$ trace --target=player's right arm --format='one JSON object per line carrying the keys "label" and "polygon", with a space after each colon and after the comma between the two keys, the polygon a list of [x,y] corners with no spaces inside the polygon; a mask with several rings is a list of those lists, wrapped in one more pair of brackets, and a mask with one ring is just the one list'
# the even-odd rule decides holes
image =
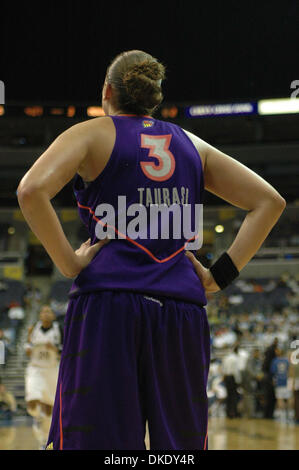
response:
{"label": "player's right arm", "polygon": [[[107,135],[108,124],[104,117],[100,122],[92,120],[77,124],[63,132],[36,161],[21,180],[17,191],[18,201],[24,217],[32,231],[41,242],[52,260],[62,274],[69,278],[76,277],[89,263],[107,241],[103,240],[92,245],[90,240],[82,244],[78,250],[74,251],[63,230],[62,226],[51,201],[72,179],[77,172],[96,165],[92,160],[96,140],[98,150],[100,144],[104,149]],[[99,158],[97,169],[104,165],[103,158]],[[100,133],[102,138],[98,137]]]}
{"label": "player's right arm", "polygon": [[[238,271],[242,270],[257,252],[285,209],[286,201],[273,187],[257,174],[241,163],[193,135],[192,140],[196,147],[202,160],[204,172],[205,189],[234,206],[247,211],[247,214],[233,242],[227,251]],[[219,288],[213,279],[211,272],[202,266],[190,252],[188,256],[192,262],[207,291],[216,292]]]}
{"label": "player's right arm", "polygon": [[34,328],[33,324],[32,326],[28,327],[27,341],[24,346],[25,352],[28,357],[30,357],[32,352],[31,336]]}

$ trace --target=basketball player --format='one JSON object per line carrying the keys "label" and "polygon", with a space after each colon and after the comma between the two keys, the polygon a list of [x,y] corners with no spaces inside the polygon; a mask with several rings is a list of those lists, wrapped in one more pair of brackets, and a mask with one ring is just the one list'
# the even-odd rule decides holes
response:
{"label": "basketball player", "polygon": [[272,360],[271,365],[271,371],[273,379],[275,390],[275,395],[277,402],[277,412],[279,420],[288,420],[289,402],[291,398],[291,390],[288,386],[288,379],[289,375],[290,363],[287,357],[285,357],[283,350],[278,347],[275,352],[276,352],[276,357]]}
{"label": "basketball player", "polygon": [[30,358],[26,371],[25,380],[25,395],[28,413],[35,418],[33,429],[41,447],[45,446],[48,435],[55,396],[58,374],[59,356],[62,346],[62,334],[58,322],[54,322],[55,316],[49,305],[45,305],[40,310],[39,321],[33,326],[29,328],[28,335],[28,340],[25,346],[26,353]]}
{"label": "basketball player", "polygon": [[[208,412],[206,388],[209,365],[210,337],[205,309],[207,293],[215,292],[232,282],[257,251],[283,211],[286,203],[277,191],[255,173],[194,135],[173,124],[153,119],[153,113],[162,100],[161,83],[165,76],[165,67],[149,54],[137,50],[120,53],[108,68],[102,92],[102,103],[106,116],[78,124],[61,134],[25,175],[18,188],[18,200],[25,218],[58,268],[66,277],[75,278],[71,291],[64,332],[64,342],[52,421],[47,449],[144,449],[145,422],[148,421],[151,449],[206,449]],[[210,269],[205,268],[190,251],[185,256],[186,237],[152,238],[126,236],[123,228],[99,214],[99,204],[104,203],[115,208],[116,214],[123,213],[134,204],[149,211],[153,204],[189,205],[194,223],[195,204],[201,204],[204,188],[248,213],[233,243]],[[74,189],[80,216],[89,229],[90,239],[75,252],[66,238],[50,200],[75,176]],[[96,235],[104,224],[118,235],[108,243]],[[118,196],[126,196],[126,207],[118,211]]]}

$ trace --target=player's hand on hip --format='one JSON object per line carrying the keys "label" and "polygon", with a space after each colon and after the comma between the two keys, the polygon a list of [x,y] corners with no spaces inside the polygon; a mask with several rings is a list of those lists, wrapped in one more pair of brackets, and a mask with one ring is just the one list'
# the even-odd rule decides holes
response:
{"label": "player's hand on hip", "polygon": [[220,290],[220,288],[216,283],[209,269],[205,268],[196,258],[190,251],[186,251],[185,254],[192,263],[197,274],[197,275],[201,281],[206,293],[214,293]]}
{"label": "player's hand on hip", "polygon": [[95,256],[100,250],[105,245],[110,242],[110,239],[106,238],[102,240],[101,240],[93,245],[91,245],[91,239],[89,239],[80,246],[80,248],[75,251],[81,270],[85,268],[92,260]]}

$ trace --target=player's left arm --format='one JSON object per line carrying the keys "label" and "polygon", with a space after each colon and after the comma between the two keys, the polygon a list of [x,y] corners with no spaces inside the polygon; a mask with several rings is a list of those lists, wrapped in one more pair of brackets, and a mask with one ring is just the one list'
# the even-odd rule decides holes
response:
{"label": "player's left arm", "polygon": [[66,237],[56,213],[51,203],[51,199],[70,181],[87,158],[91,142],[91,134],[88,127],[89,121],[75,125],[61,134],[33,165],[20,182],[17,192],[19,205],[26,220],[31,229],[41,242],[51,258],[63,275],[70,278],[75,277],[92,259],[101,246],[101,242],[90,247],[90,240],[84,244],[75,252]]}
{"label": "player's left arm", "polygon": [[24,349],[27,356],[30,357],[32,352],[32,346],[31,339],[32,333],[34,329],[34,325],[30,325],[32,326],[28,327],[27,341],[26,342],[24,345]]}
{"label": "player's left arm", "polygon": [[[205,189],[219,197],[233,206],[244,209],[247,213],[235,238],[227,251],[238,271],[242,270],[258,251],[285,208],[286,202],[282,196],[267,182],[257,174],[235,159],[224,153],[195,136],[188,133],[198,151],[203,163]],[[191,261],[207,292],[216,292],[220,289],[209,270],[202,266],[192,253],[186,252],[187,256]]]}

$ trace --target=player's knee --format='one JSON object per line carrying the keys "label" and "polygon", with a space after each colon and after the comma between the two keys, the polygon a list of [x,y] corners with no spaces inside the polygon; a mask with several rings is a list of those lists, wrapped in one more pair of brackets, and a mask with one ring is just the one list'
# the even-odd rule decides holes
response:
{"label": "player's knee", "polygon": [[52,415],[52,411],[53,407],[50,405],[44,404],[42,405],[42,409],[43,413],[47,416],[51,416]]}
{"label": "player's knee", "polygon": [[37,404],[39,403],[38,400],[30,400],[32,401],[28,401],[27,404],[27,408],[33,409],[36,408]]}
{"label": "player's knee", "polygon": [[27,403],[27,412],[32,416],[36,418],[40,411],[40,402],[37,400],[33,400],[28,402]]}

